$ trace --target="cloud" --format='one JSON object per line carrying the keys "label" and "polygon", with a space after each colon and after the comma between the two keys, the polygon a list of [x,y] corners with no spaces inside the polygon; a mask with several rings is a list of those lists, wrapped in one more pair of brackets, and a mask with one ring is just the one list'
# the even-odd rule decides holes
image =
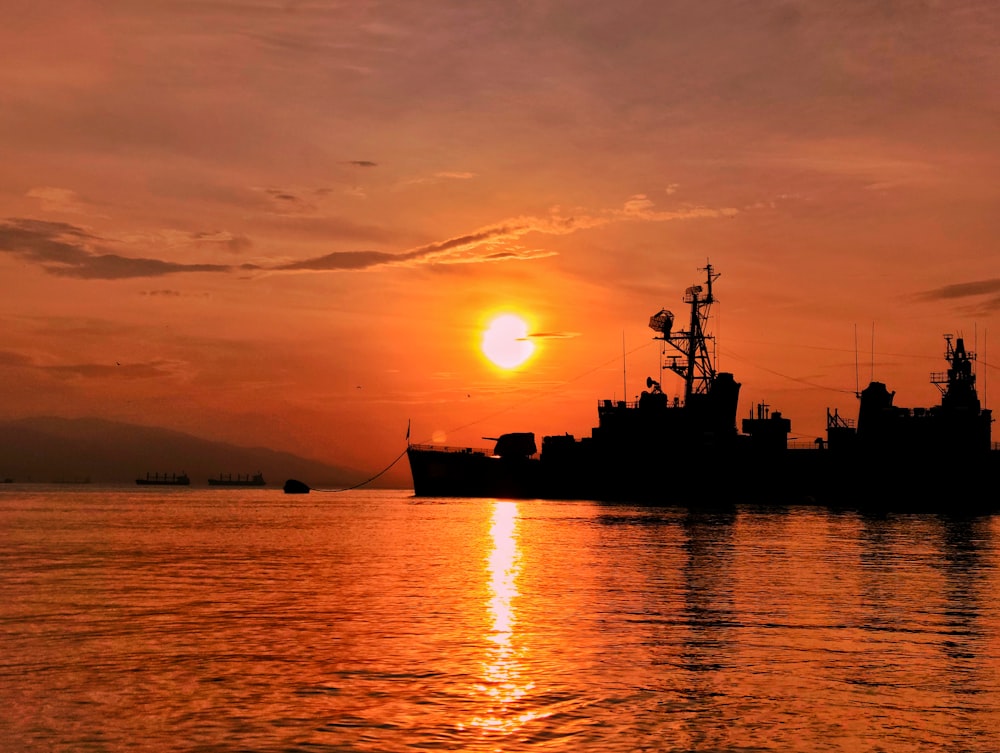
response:
{"label": "cloud", "polygon": [[1000,311],[1000,278],[989,279],[948,285],[914,294],[913,299],[917,301],[966,301],[967,305],[961,307],[970,315],[982,315],[995,311]]}
{"label": "cloud", "polygon": [[[156,259],[127,257],[112,253],[102,253],[101,239],[82,228],[66,223],[20,218],[11,218],[0,223],[0,251],[39,265],[48,273],[57,276],[84,279],[123,279],[143,277],[154,277],[184,272],[226,272],[234,270],[233,266],[210,264],[187,264]],[[253,265],[241,265],[241,269],[253,269]]]}
{"label": "cloud", "polygon": [[0,367],[11,366],[20,367],[33,365],[32,360],[20,353],[9,351],[0,350]]}
{"label": "cloud", "polygon": [[464,171],[438,171],[429,176],[414,177],[402,180],[397,183],[397,188],[406,188],[411,186],[426,185],[434,185],[439,184],[444,181],[455,180],[470,180],[477,177],[477,173]]}
{"label": "cloud", "polygon": [[570,339],[580,336],[580,333],[576,332],[541,332],[537,333],[531,333],[524,339],[536,339],[540,340],[545,339]]}
{"label": "cloud", "polygon": [[621,219],[652,221],[658,222],[685,219],[732,217],[740,212],[734,208],[724,208],[718,209],[699,206],[687,206],[674,210],[654,210],[655,203],[643,194],[638,194],[629,198],[622,209],[618,211],[617,217]]}
{"label": "cloud", "polygon": [[216,231],[214,232],[201,232],[192,234],[192,240],[199,244],[206,244],[222,246],[227,250],[233,253],[238,253],[248,250],[252,247],[252,242],[248,237],[241,235],[237,236],[225,231]]}
{"label": "cloud", "polygon": [[560,207],[555,207],[547,217],[519,217],[466,234],[399,253],[368,251],[336,252],[271,268],[275,271],[311,271],[362,270],[385,265],[448,265],[530,260],[555,256],[556,252],[541,248],[526,248],[517,243],[526,234],[564,235],[618,221],[648,221],[657,222],[690,219],[728,217],[738,214],[738,210],[729,208],[717,209],[694,206],[665,211],[656,210],[652,201],[644,195],[634,195],[621,208],[594,214],[583,212],[565,215]]}
{"label": "cloud", "polygon": [[302,201],[300,197],[285,191],[278,189],[265,189],[265,192],[270,196],[276,200],[284,202],[300,203]]}
{"label": "cloud", "polygon": [[1000,278],[992,278],[992,279],[968,282],[948,285],[922,292],[916,295],[917,300],[931,301],[962,298],[1000,293]]}
{"label": "cloud", "polygon": [[47,212],[59,212],[79,214],[85,212],[85,207],[75,192],[69,189],[45,186],[32,188],[27,191],[26,196],[38,200],[43,210]]}
{"label": "cloud", "polygon": [[18,352],[0,350],[0,366],[30,368],[63,379],[88,378],[156,378],[173,375],[176,371],[176,363],[164,360],[159,360],[144,362],[135,362],[119,361],[96,363],[52,364],[41,363],[37,360]]}
{"label": "cloud", "polygon": [[348,251],[346,252],[334,252],[322,256],[291,263],[274,268],[277,271],[319,271],[360,270],[387,264],[398,263],[407,256],[373,251]]}
{"label": "cloud", "polygon": [[138,378],[145,379],[172,376],[174,372],[171,363],[164,361],[133,363],[125,362],[68,364],[44,366],[36,366],[41,370],[58,378],[67,379],[119,378],[128,379]]}
{"label": "cloud", "polygon": [[343,163],[359,167],[368,168],[376,167],[379,164],[375,162],[367,160],[353,160]]}
{"label": "cloud", "polygon": [[311,214],[317,211],[316,203],[306,194],[313,193],[319,193],[306,190],[301,191],[285,188],[261,187],[252,189],[267,197],[271,212],[276,214],[290,216],[300,214]]}
{"label": "cloud", "polygon": [[[239,265],[178,262],[155,258],[126,256],[109,252],[104,246],[107,241],[78,226],[67,223],[13,217],[0,223],[0,250],[41,266],[47,273],[61,277],[108,280],[155,277],[187,272],[228,273],[240,271],[303,272],[359,271],[384,266],[451,265],[533,260],[553,256],[557,253],[540,247],[527,248],[519,241],[528,234],[563,235],[620,221],[658,222],[690,219],[728,217],[737,214],[737,209],[687,206],[672,210],[658,210],[649,198],[639,193],[629,198],[621,208],[594,213],[583,211],[567,214],[557,206],[546,217],[518,217],[469,233],[397,253],[370,250],[336,251],[316,257],[265,267],[250,263]],[[221,245],[235,254],[252,246],[249,238],[221,231],[187,234],[183,236],[188,243]],[[293,204],[302,202],[298,195],[279,189],[261,189],[276,200]],[[352,228],[357,233],[372,232],[365,228]]]}
{"label": "cloud", "polygon": [[[383,265],[401,265],[417,263],[456,263],[489,260],[476,253],[481,247],[526,233],[526,227],[512,227],[503,225],[423,246],[397,254],[374,251],[357,251],[335,252],[314,258],[287,264],[274,268],[278,271],[305,271],[360,270]],[[506,252],[502,258],[522,258],[514,252]]]}
{"label": "cloud", "polygon": [[57,276],[85,279],[104,279],[104,280],[154,277],[184,272],[228,272],[234,268],[228,265],[206,264],[187,264],[171,262],[156,259],[124,257],[116,254],[93,255],[81,263],[69,266],[47,266],[45,270]]}

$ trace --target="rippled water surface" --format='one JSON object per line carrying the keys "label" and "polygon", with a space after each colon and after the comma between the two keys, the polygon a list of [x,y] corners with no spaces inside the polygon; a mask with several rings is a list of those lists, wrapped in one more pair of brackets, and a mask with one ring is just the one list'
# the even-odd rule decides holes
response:
{"label": "rippled water surface", "polygon": [[152,489],[13,486],[0,491],[0,744],[3,751],[525,751],[996,751],[1000,745],[1000,641],[997,520],[917,516],[871,516],[806,508],[696,512],[577,502],[413,499],[407,491],[285,496],[278,490]]}

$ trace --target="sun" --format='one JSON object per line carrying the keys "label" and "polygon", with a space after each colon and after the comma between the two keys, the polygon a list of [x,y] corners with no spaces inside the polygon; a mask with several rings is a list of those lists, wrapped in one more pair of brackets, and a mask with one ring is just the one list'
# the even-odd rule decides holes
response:
{"label": "sun", "polygon": [[534,353],[535,344],[529,337],[527,325],[524,320],[514,314],[504,314],[493,319],[483,334],[481,346],[483,353],[492,363],[501,368],[511,369],[521,365]]}

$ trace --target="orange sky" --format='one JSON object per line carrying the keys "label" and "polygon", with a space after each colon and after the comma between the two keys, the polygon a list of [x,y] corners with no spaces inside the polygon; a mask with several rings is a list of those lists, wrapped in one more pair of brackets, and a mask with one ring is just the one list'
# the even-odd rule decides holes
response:
{"label": "orange sky", "polygon": [[[375,472],[400,453],[409,419],[414,439],[476,444],[503,431],[588,434],[599,398],[623,396],[622,338],[628,355],[625,392],[632,398],[657,370],[658,350],[645,323],[662,306],[682,311],[681,296],[708,258],[718,270],[720,366],[743,383],[741,414],[762,398],[791,418],[795,434],[820,435],[827,405],[855,416],[855,326],[859,337],[862,383],[874,372],[909,407],[937,402],[927,373],[941,370],[944,331],[979,342],[981,382],[996,381],[1000,264],[995,246],[1000,226],[1000,6],[993,3],[619,2],[331,2],[62,0],[54,4],[12,0],[0,31],[0,385],[0,419],[36,415],[91,416],[162,426],[241,444],[273,447]],[[520,312],[536,335],[536,353],[520,370],[504,373],[485,362],[476,345],[491,312]]]}

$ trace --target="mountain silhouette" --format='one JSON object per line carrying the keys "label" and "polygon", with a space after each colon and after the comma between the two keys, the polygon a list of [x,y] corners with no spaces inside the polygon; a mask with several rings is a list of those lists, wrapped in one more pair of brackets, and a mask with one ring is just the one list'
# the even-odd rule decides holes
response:
{"label": "mountain silhouette", "polygon": [[131,482],[148,472],[188,474],[194,486],[207,486],[207,479],[223,473],[241,474],[261,472],[270,487],[280,488],[286,478],[296,478],[318,487],[341,487],[361,482],[372,474],[262,447],[245,447],[205,439],[169,429],[129,424],[94,418],[35,417],[0,422],[0,478],[51,483],[88,481],[99,483]]}

